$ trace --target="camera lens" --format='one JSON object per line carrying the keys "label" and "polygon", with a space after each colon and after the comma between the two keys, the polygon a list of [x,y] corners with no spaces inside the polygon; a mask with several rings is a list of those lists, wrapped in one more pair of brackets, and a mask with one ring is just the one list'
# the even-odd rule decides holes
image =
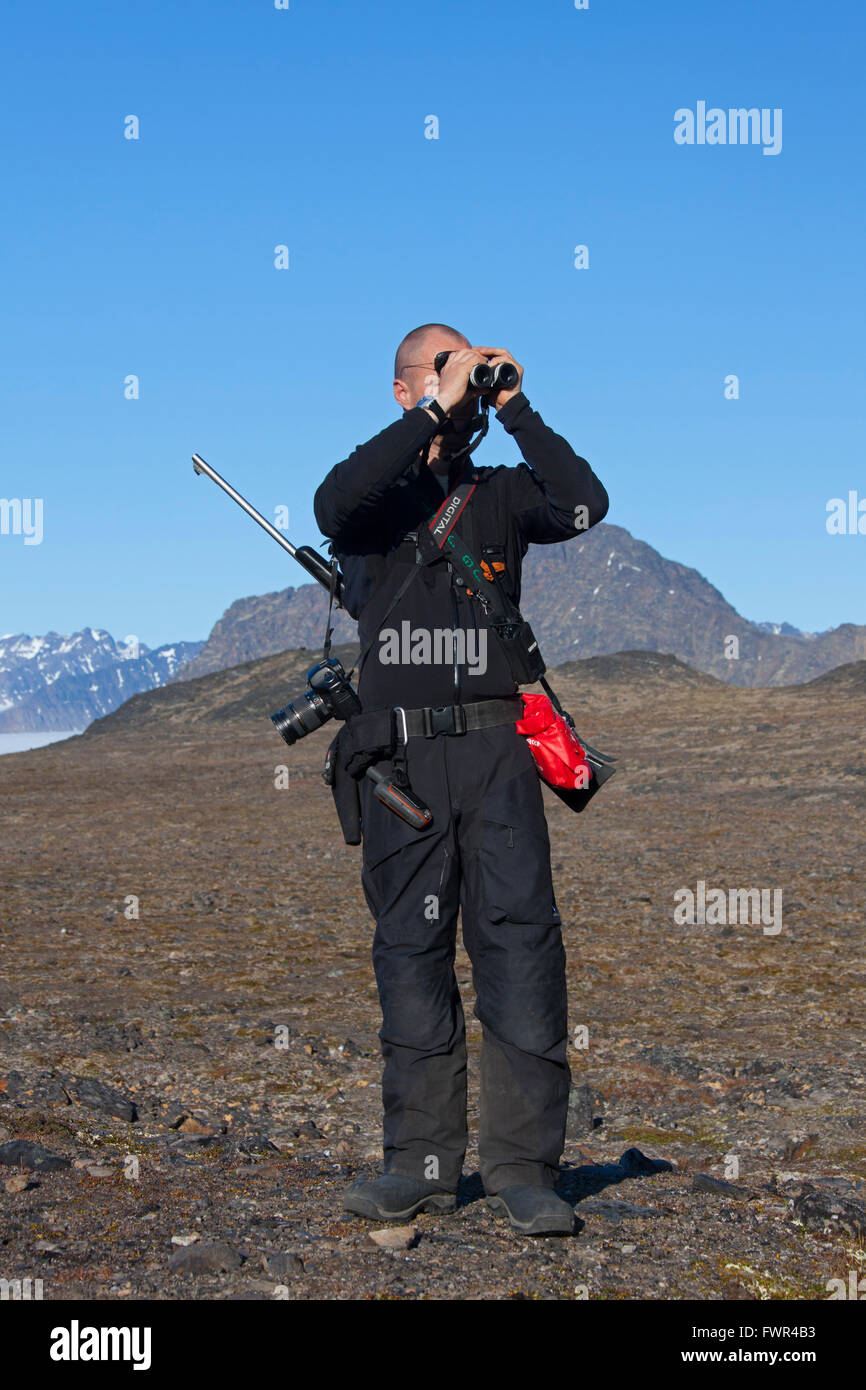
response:
{"label": "camera lens", "polygon": [[301,697],[291,702],[283,709],[269,716],[278,732],[287,744],[291,745],[319,727],[332,717],[327,704],[319,695],[313,692],[305,692]]}

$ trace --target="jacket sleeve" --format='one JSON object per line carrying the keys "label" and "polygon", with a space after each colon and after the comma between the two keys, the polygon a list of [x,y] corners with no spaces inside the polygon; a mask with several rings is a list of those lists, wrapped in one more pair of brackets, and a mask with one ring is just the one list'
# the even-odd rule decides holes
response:
{"label": "jacket sleeve", "polygon": [[[506,402],[496,417],[516,440],[524,461],[516,468],[508,470],[510,477],[510,507],[523,537],[527,543],[552,543],[571,538],[602,520],[608,511],[609,499],[606,490],[585,459],[577,455],[565,439],[553,431],[531,407],[523,392]],[[579,506],[587,509],[578,517],[576,510]]]}
{"label": "jacket sleeve", "polygon": [[322,534],[339,543],[357,535],[373,520],[387,491],[412,464],[421,450],[437,431],[438,423],[421,407],[414,407],[366,443],[356,447],[349,457],[333,467],[317,490],[314,499],[314,513]]}

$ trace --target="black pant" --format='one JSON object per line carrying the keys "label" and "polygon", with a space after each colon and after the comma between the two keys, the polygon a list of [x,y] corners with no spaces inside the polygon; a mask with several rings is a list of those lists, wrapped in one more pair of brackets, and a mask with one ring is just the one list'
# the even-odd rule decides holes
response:
{"label": "black pant", "polygon": [[553,1187],[564,1143],[570,1075],[567,1059],[567,1004],[564,950],[551,877],[549,841],[538,774],[526,741],[510,724],[489,730],[409,740],[407,751],[410,786],[433,812],[433,822],[423,834],[413,830],[374,798],[369,780],[362,783],[364,890],[376,923],[373,958],[382,1012],[385,1171],[430,1179],[442,1188],[456,1189],[466,1148],[466,1052],[464,1017],[454,969],[458,909],[462,909],[463,940],[472,963],[477,1017],[482,1025],[479,1149],[481,1175],[488,1195],[518,1182]]}

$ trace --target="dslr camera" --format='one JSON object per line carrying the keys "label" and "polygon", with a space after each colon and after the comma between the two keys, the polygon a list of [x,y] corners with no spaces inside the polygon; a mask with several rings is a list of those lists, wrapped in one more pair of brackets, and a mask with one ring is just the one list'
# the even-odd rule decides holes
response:
{"label": "dslr camera", "polygon": [[280,735],[288,745],[292,745],[333,718],[344,721],[361,711],[361,703],[340,661],[333,656],[312,667],[307,674],[308,690],[270,717]]}

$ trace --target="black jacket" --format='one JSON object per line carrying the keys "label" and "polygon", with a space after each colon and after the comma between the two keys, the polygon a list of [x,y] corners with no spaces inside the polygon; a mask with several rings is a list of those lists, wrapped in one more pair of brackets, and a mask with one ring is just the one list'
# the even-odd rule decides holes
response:
{"label": "black jacket", "polygon": [[[382,629],[400,634],[404,658],[415,634],[445,629],[469,632],[469,663],[424,661],[423,646],[417,648],[421,662],[380,660],[392,656],[378,636],[384,614],[405,577],[417,565],[415,534],[444,503],[443,488],[422,461],[425,449],[439,427],[423,408],[414,407],[332,469],[315,493],[314,512],[322,533],[331,539],[345,580],[344,605],[358,621],[362,649],[373,641],[357,686],[365,710],[402,704],[407,708],[464,702],[513,694],[516,688],[505,654],[478,601],[468,595],[444,555],[421,569]],[[582,534],[574,525],[576,506],[586,506],[590,527],[603,518],[609,507],[607,492],[586,461],[547,425],[521,392],[506,403],[495,416],[518,442],[524,461],[516,467],[480,467],[470,458],[453,470],[448,483],[453,488],[467,473],[475,476],[478,486],[458,521],[457,531],[477,560],[494,564],[510,599],[519,604],[522,561],[530,544],[551,544]]]}

